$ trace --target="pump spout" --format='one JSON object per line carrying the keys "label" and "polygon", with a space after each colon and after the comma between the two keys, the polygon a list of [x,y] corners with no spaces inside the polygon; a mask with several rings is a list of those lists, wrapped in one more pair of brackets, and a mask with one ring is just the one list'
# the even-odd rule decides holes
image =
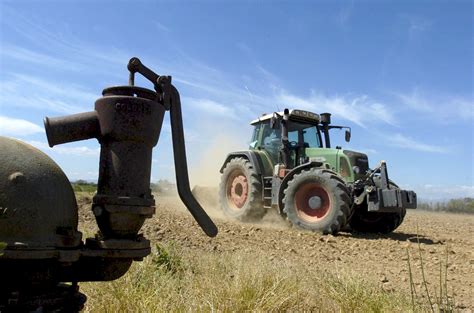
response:
{"label": "pump spout", "polygon": [[100,134],[100,126],[96,110],[95,111],[88,112],[59,117],[54,118],[44,117],[44,124],[48,141],[50,147],[60,144],[77,141],[94,138],[97,138]]}

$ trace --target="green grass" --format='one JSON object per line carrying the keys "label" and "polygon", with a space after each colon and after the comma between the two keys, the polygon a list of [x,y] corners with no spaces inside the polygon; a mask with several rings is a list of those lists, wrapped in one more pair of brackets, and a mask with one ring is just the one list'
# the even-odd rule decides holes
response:
{"label": "green grass", "polygon": [[266,255],[245,254],[241,252],[225,253],[185,250],[174,243],[157,246],[152,255],[141,262],[136,262],[125,276],[116,281],[104,283],[82,283],[81,288],[89,297],[85,311],[102,312],[156,312],[171,311],[175,312],[194,311],[206,312],[217,311],[221,312],[312,311],[369,312],[405,312],[422,310],[417,304],[414,308],[408,295],[385,291],[379,286],[357,275],[335,270],[331,272],[319,272],[317,267],[311,268],[288,261],[270,261]]}
{"label": "green grass", "polygon": [[3,251],[7,246],[8,245],[4,242],[0,242],[0,256],[3,255]]}

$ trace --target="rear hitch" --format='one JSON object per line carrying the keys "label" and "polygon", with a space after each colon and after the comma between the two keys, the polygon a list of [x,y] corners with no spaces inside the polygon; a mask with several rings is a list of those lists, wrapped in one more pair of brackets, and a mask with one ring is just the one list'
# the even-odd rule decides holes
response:
{"label": "rear hitch", "polygon": [[[417,205],[416,192],[409,190],[402,190],[396,187],[393,183],[391,185],[388,175],[387,165],[385,161],[381,161],[379,166],[372,171],[368,176],[367,181],[373,183],[364,187],[364,191],[357,197],[355,199],[355,203],[360,205],[366,196],[368,204],[368,211],[385,212],[389,213],[392,212],[397,212],[403,209],[415,209]],[[377,182],[374,181],[375,174],[379,174]]]}

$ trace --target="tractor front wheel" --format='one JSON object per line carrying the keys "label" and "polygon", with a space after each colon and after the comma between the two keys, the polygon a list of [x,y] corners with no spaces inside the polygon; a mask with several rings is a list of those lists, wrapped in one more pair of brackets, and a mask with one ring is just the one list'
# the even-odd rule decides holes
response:
{"label": "tractor front wheel", "polygon": [[250,162],[246,159],[238,157],[232,159],[227,163],[222,175],[219,191],[219,201],[224,213],[228,216],[245,222],[258,221],[265,215],[266,211],[263,206],[262,195],[262,184],[259,176]]}
{"label": "tractor front wheel", "polygon": [[288,220],[297,227],[304,229],[321,232],[326,234],[331,233],[337,233],[341,228],[345,226],[350,215],[350,198],[346,187],[342,179],[335,173],[328,170],[314,168],[309,170],[304,170],[297,174],[288,182],[288,186],[284,191],[284,196],[283,201],[284,207],[283,211],[286,215]]}

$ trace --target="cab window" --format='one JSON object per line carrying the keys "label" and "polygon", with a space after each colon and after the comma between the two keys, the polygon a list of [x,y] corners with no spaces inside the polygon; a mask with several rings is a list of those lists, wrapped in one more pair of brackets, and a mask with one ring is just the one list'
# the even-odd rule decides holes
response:
{"label": "cab window", "polygon": [[313,126],[303,129],[303,138],[306,146],[306,144],[307,144],[309,148],[317,148],[321,147],[321,144],[319,140],[319,136],[318,135],[316,126]]}
{"label": "cab window", "polygon": [[318,131],[315,125],[294,122],[289,124],[288,134],[288,138],[290,142],[292,141],[299,142],[298,135],[301,132],[303,138],[304,146],[308,148],[317,148],[321,147],[321,145],[318,134]]}

